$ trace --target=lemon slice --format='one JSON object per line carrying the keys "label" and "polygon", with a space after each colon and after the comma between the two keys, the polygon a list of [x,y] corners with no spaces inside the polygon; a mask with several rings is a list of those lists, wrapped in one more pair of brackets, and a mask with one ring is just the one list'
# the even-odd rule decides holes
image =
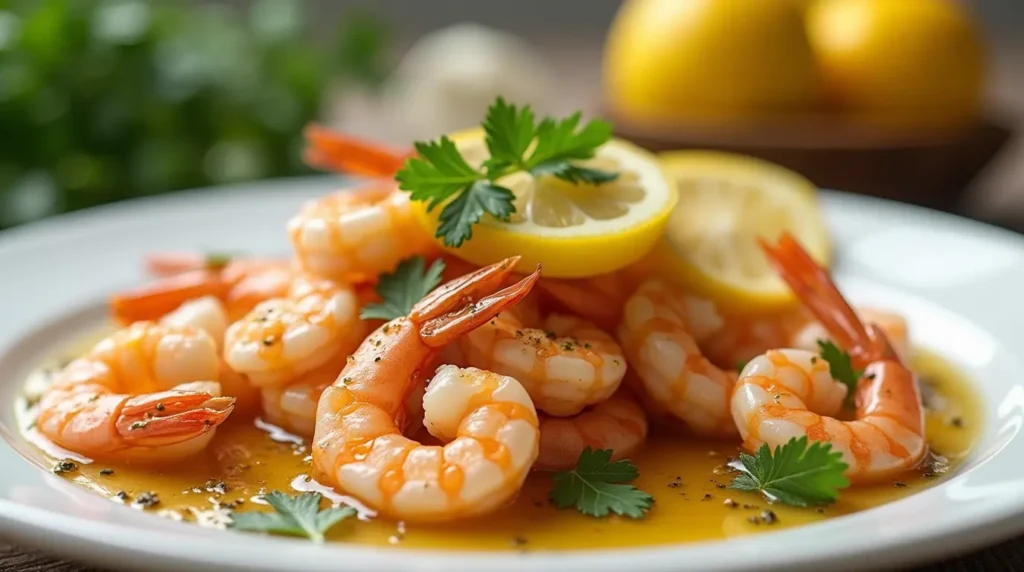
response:
{"label": "lemon slice", "polygon": [[816,187],[803,177],[778,165],[740,155],[700,151],[667,152],[661,156],[665,170],[675,182],[681,199],[671,215],[664,239],[655,247],[645,265],[693,293],[710,298],[725,308],[747,312],[772,311],[793,303],[795,297],[770,266],[758,243],[758,236],[775,241],[784,230],[792,233],[813,258],[827,266],[830,260],[831,248],[825,224],[817,203]]}
{"label": "lemon slice", "polygon": [[[651,250],[661,237],[677,199],[674,186],[666,176],[656,156],[625,141],[613,139],[598,149],[594,158],[576,163],[582,166],[619,172],[617,180],[600,185],[574,184],[549,176],[534,177],[526,172],[515,173],[496,182],[514,192],[516,211],[507,222],[486,215],[472,230],[472,237],[457,248],[446,249],[456,256],[479,265],[486,265],[514,255],[522,256],[521,269],[541,264],[546,277],[577,278],[613,272],[639,260]],[[482,129],[476,129],[449,136],[470,165],[479,167],[488,156]],[[421,223],[433,234],[438,225],[439,208],[427,214],[424,203],[416,203]]]}

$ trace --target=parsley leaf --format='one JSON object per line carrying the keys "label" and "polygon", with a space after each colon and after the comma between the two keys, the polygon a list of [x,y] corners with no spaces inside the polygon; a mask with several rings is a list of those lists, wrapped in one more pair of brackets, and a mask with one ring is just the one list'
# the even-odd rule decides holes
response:
{"label": "parsley leaf", "polygon": [[468,164],[459,152],[454,143],[447,136],[442,136],[437,142],[416,142],[415,147],[419,156],[407,160],[396,176],[400,188],[411,192],[411,198],[415,201],[429,201],[428,210],[432,210],[451,196],[467,188],[482,177],[482,174]]}
{"label": "parsley leaf", "polygon": [[550,500],[558,509],[574,506],[583,514],[599,518],[606,516],[610,512],[636,519],[642,518],[652,506],[654,500],[652,496],[632,485],[624,484],[636,479],[639,475],[635,466],[628,460],[610,462],[612,450],[593,450],[588,446],[580,455],[575,469],[557,473],[553,477],[555,485],[550,494]]}
{"label": "parsley leaf", "polygon": [[817,343],[819,347],[821,356],[829,365],[830,374],[834,379],[847,386],[846,406],[852,405],[855,391],[864,372],[853,368],[851,355],[838,348],[833,342],[826,340],[818,340]]}
{"label": "parsley leaf", "polygon": [[514,196],[511,190],[491,183],[485,180],[476,182],[443,209],[439,218],[438,236],[445,236],[445,245],[459,247],[466,240],[472,237],[472,225],[477,223],[488,212],[500,220],[507,221],[515,209],[513,202]]}
{"label": "parsley leaf", "polygon": [[611,138],[611,125],[595,119],[580,127],[582,114],[578,112],[563,120],[545,118],[538,124],[532,109],[527,104],[520,108],[499,97],[488,109],[483,125],[489,156],[478,170],[469,164],[452,141],[445,136],[434,142],[417,142],[415,146],[419,156],[407,160],[396,176],[400,189],[410,192],[413,201],[427,202],[428,212],[444,203],[436,235],[448,247],[458,247],[472,236],[471,227],[487,214],[505,222],[515,212],[514,195],[509,189],[495,184],[500,178],[525,170],[535,177],[548,175],[577,184],[583,183],[595,185],[612,181],[618,177],[617,173],[574,165],[572,161],[592,158],[598,148]]}
{"label": "parsley leaf", "polygon": [[499,96],[488,112],[483,124],[485,140],[490,156],[484,164],[485,169],[490,173],[512,166],[524,168],[523,158],[535,135],[535,125],[534,114],[530,106],[525,106],[519,111],[515,105],[508,104]]}
{"label": "parsley leaf", "polygon": [[792,439],[783,446],[775,448],[774,455],[767,444],[762,444],[754,457],[744,453],[740,455],[740,461],[747,472],[736,477],[729,487],[735,489],[749,491],[760,491],[785,504],[801,507],[829,504],[838,498],[839,490],[851,484],[844,474],[848,466],[842,459],[841,452],[831,452],[831,444],[815,441],[808,446],[808,438],[804,437]]}
{"label": "parsley leaf", "polygon": [[409,314],[413,306],[440,284],[445,265],[443,260],[438,259],[426,270],[424,257],[417,256],[402,261],[393,273],[381,275],[376,289],[383,302],[366,305],[360,312],[360,319],[379,319],[389,321]]}
{"label": "parsley leaf", "polygon": [[204,255],[204,265],[206,269],[215,270],[222,269],[231,263],[235,257],[231,254],[220,252],[211,252]]}
{"label": "parsley leaf", "polygon": [[274,491],[263,497],[276,512],[271,513],[254,511],[232,514],[229,527],[240,530],[296,536],[305,536],[317,543],[323,543],[325,532],[338,523],[356,514],[352,507],[339,507],[320,510],[321,494],[306,492],[293,497],[279,491]]}

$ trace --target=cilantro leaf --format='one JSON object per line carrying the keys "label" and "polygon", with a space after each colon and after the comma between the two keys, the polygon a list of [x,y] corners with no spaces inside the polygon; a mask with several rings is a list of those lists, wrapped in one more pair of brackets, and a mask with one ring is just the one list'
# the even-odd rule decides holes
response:
{"label": "cilantro leaf", "polygon": [[401,190],[411,191],[412,201],[428,201],[428,210],[432,210],[453,195],[470,187],[473,183],[482,178],[482,174],[468,164],[459,152],[454,143],[445,135],[435,142],[418,142],[414,145],[420,157],[408,159],[395,176]]}
{"label": "cilantro leaf", "polygon": [[440,214],[436,237],[442,237],[446,246],[458,247],[472,236],[472,225],[478,223],[485,213],[490,214],[500,220],[508,220],[510,215],[515,212],[514,201],[515,197],[511,190],[494,184],[485,180],[475,181],[472,186],[444,207]]}
{"label": "cilantro leaf", "polygon": [[535,125],[534,114],[530,106],[525,106],[520,110],[514,105],[507,104],[503,98],[499,97],[489,109],[483,123],[486,143],[490,156],[484,163],[484,167],[490,176],[498,173],[505,168],[510,166],[523,167],[523,158],[535,135]]}
{"label": "cilantro leaf", "polygon": [[852,359],[850,355],[839,348],[829,340],[817,340],[821,356],[829,365],[830,375],[837,381],[846,385],[848,390],[846,398],[847,407],[852,405],[854,396],[858,383],[864,372],[860,370],[855,370],[852,364]]}
{"label": "cilantro leaf", "polygon": [[229,527],[240,530],[296,536],[305,536],[317,543],[323,543],[325,532],[338,523],[356,514],[352,507],[339,507],[320,510],[321,494],[306,492],[293,497],[279,491],[274,491],[263,497],[276,512],[271,513],[254,511],[232,514]]}
{"label": "cilantro leaf", "polygon": [[381,302],[366,305],[360,312],[360,319],[379,319],[389,321],[409,314],[413,306],[440,284],[445,265],[443,260],[438,259],[426,270],[424,257],[418,256],[403,260],[392,274],[382,275],[378,282],[377,291],[381,298]]}
{"label": "cilantro leaf", "polygon": [[838,498],[839,490],[851,485],[844,473],[848,466],[842,459],[841,452],[831,452],[831,444],[816,441],[808,445],[808,438],[794,438],[781,447],[775,447],[774,455],[767,444],[762,444],[754,456],[741,453],[740,461],[747,472],[736,477],[729,487],[735,489],[749,491],[760,491],[785,504],[801,507],[829,504]]}
{"label": "cilantro leaf", "polygon": [[636,519],[642,518],[652,506],[654,497],[632,485],[624,484],[634,480],[640,475],[635,466],[628,460],[610,462],[612,450],[593,450],[588,446],[580,455],[575,469],[557,473],[552,477],[556,484],[550,494],[550,500],[558,509],[573,506],[583,514],[600,518],[612,513]]}

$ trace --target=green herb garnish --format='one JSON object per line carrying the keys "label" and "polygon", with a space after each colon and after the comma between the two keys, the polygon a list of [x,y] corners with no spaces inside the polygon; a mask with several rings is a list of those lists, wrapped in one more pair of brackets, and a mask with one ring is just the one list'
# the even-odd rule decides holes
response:
{"label": "green herb garnish", "polygon": [[842,453],[831,451],[831,444],[816,441],[809,444],[805,436],[800,438],[794,438],[781,447],[776,447],[773,454],[767,444],[762,444],[755,456],[740,454],[740,461],[746,472],[736,477],[729,487],[740,490],[759,491],[784,504],[801,507],[822,505],[834,502],[839,497],[839,490],[847,487],[851,484],[844,474],[848,466],[842,459]]}
{"label": "green herb garnish", "polygon": [[440,284],[445,265],[443,260],[438,259],[429,268],[425,267],[424,257],[417,256],[402,261],[393,273],[381,275],[377,287],[377,291],[381,298],[381,302],[366,305],[360,312],[361,319],[380,319],[388,321],[410,314],[413,306]]}
{"label": "green herb garnish", "polygon": [[628,459],[611,462],[612,450],[593,450],[588,446],[581,454],[574,469],[557,473],[553,477],[555,485],[550,494],[550,500],[558,509],[573,506],[583,514],[600,518],[612,513],[636,519],[642,518],[650,509],[654,500],[652,496],[632,485],[626,484],[636,479],[640,475],[637,469]]}
{"label": "green herb garnish", "polygon": [[322,497],[320,493],[305,492],[293,497],[279,491],[275,491],[263,497],[276,512],[271,513],[256,511],[232,514],[229,527],[240,530],[295,536],[305,536],[317,543],[322,543],[326,532],[336,524],[356,514],[355,508],[347,507],[340,507],[321,510],[320,505]]}
{"label": "green herb garnish", "polygon": [[853,368],[851,355],[842,350],[829,340],[817,340],[821,356],[829,365],[829,370],[832,378],[847,386],[846,406],[852,406],[855,392],[859,381],[864,372]]}
{"label": "green herb garnish", "polygon": [[582,115],[578,112],[565,119],[544,118],[538,124],[531,108],[525,105],[520,109],[499,97],[490,107],[483,122],[485,141],[490,155],[479,170],[469,164],[448,137],[443,136],[437,141],[415,143],[418,157],[408,159],[396,176],[400,189],[411,192],[412,200],[426,202],[429,211],[444,203],[436,235],[446,246],[457,247],[472,236],[472,228],[486,213],[505,222],[515,210],[513,191],[495,183],[501,178],[523,170],[535,176],[549,175],[574,183],[600,184],[617,179],[617,173],[577,166],[572,162],[592,158],[599,147],[611,138],[611,125],[595,119],[580,127]]}

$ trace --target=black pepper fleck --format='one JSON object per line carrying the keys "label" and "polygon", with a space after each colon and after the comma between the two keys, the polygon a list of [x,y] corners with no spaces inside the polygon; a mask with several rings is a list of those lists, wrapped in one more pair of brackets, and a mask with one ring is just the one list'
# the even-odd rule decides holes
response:
{"label": "black pepper fleck", "polygon": [[895,483],[894,481],[894,486],[898,488],[904,488],[908,486],[906,483],[900,481],[896,481]]}
{"label": "black pepper fleck", "polygon": [[820,507],[815,509],[815,511],[819,514],[825,514],[826,511],[825,508]]}
{"label": "black pepper fleck", "polygon": [[759,518],[766,524],[775,524],[778,520],[776,514],[772,511],[768,510],[764,510],[759,514]]}
{"label": "black pepper fleck", "polygon": [[78,465],[73,461],[69,459],[65,459],[58,461],[52,469],[52,472],[59,475],[74,471],[78,469]]}
{"label": "black pepper fleck", "polygon": [[129,500],[129,496],[125,491],[121,490],[122,491],[117,491],[114,495],[114,497],[118,499],[118,500],[125,501]]}
{"label": "black pepper fleck", "polygon": [[114,470],[109,468],[105,468],[107,469],[103,469],[98,473],[102,476],[110,476],[114,474]]}
{"label": "black pepper fleck", "polygon": [[380,356],[378,356],[374,358],[374,362],[377,363],[381,361],[382,359],[382,357]]}
{"label": "black pepper fleck", "polygon": [[950,425],[957,428],[961,428],[964,426],[964,422],[962,418],[958,416],[951,419],[950,420]]}
{"label": "black pepper fleck", "polygon": [[160,412],[164,411],[165,409],[165,407],[163,403],[157,403],[155,407],[156,410]]}
{"label": "black pepper fleck", "polygon": [[513,547],[518,548],[525,546],[528,542],[526,538],[522,536],[514,536],[511,542]]}
{"label": "black pepper fleck", "polygon": [[760,525],[762,521],[761,520],[758,516],[751,516],[747,518],[748,522],[749,522],[755,525]]}
{"label": "black pepper fleck", "polygon": [[708,501],[713,499],[713,496],[710,494],[705,494],[702,498],[701,500],[704,501]]}
{"label": "black pepper fleck", "polygon": [[734,500],[730,498],[726,498],[723,503],[726,507],[733,508],[737,508],[739,505]]}
{"label": "black pepper fleck", "polygon": [[678,476],[668,484],[668,487],[673,488],[677,488],[681,486],[682,486],[682,482],[680,478]]}
{"label": "black pepper fleck", "polygon": [[143,508],[150,508],[157,505],[160,501],[156,492],[144,492],[138,495],[132,505]]}
{"label": "black pepper fleck", "polygon": [[270,346],[274,344],[275,342],[275,338],[271,337],[269,337],[262,340],[262,344],[265,346]]}

